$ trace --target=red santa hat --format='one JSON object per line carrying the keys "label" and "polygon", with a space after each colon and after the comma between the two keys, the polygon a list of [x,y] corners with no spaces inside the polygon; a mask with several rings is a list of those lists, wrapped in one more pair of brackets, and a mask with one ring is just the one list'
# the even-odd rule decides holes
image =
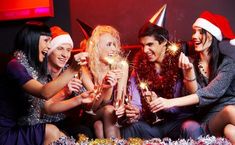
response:
{"label": "red santa hat", "polygon": [[53,50],[62,44],[70,44],[73,49],[73,42],[69,34],[70,33],[68,33],[64,31],[59,27],[58,26],[54,26],[50,28],[52,36],[52,38],[49,48],[50,46],[49,52],[48,50],[48,55],[50,55]]}
{"label": "red santa hat", "polygon": [[200,16],[195,22],[193,25],[193,27],[197,26],[202,28],[211,33],[217,40],[222,41],[224,39],[229,39],[231,45],[235,45],[235,34],[234,34],[232,29],[230,25],[228,20],[223,16],[215,14],[210,13],[212,12],[204,11]]}

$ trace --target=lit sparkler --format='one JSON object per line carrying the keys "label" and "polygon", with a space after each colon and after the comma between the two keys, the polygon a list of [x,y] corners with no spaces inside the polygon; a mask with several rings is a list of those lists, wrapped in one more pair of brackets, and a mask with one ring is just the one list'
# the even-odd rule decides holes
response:
{"label": "lit sparkler", "polygon": [[168,50],[171,55],[175,55],[178,54],[178,53],[180,49],[179,44],[174,43],[170,43],[170,47],[169,45]]}
{"label": "lit sparkler", "polygon": [[147,83],[143,82],[140,82],[140,85],[139,85],[142,90],[145,91],[143,90],[148,91],[149,91]]}

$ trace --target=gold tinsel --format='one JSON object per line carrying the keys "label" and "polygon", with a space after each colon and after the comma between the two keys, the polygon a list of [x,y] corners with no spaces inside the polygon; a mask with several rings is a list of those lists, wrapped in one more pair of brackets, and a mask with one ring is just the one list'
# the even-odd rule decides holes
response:
{"label": "gold tinsel", "polygon": [[128,144],[131,145],[142,145],[143,143],[142,139],[138,138],[129,138],[128,140]]}

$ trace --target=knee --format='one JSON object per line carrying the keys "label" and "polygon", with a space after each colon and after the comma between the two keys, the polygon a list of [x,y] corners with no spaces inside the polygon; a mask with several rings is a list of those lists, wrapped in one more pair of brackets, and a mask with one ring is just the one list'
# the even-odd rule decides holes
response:
{"label": "knee", "polygon": [[233,144],[235,144],[235,126],[231,124],[229,124],[225,126],[224,131],[224,136]]}
{"label": "knee", "polygon": [[199,123],[195,121],[191,120],[187,120],[189,121],[186,121],[182,124],[181,129],[181,137],[184,138],[188,139],[191,138],[197,140],[199,136],[203,135],[203,131]]}
{"label": "knee", "polygon": [[105,116],[107,116],[105,117],[110,116],[114,114],[114,110],[115,110],[113,106],[111,105],[107,105],[105,106],[104,107],[104,113],[103,111],[104,115]]}
{"label": "knee", "polygon": [[230,135],[235,135],[235,126],[231,124],[229,124],[225,126],[224,131],[224,136],[227,137],[232,136]]}
{"label": "knee", "polygon": [[99,120],[95,122],[93,126],[95,130],[102,130],[103,128],[103,122],[100,120]]}
{"label": "knee", "polygon": [[46,124],[45,134],[45,138],[51,138],[55,139],[55,140],[60,138],[62,135],[61,131],[54,125],[50,124]]}
{"label": "knee", "polygon": [[196,128],[200,128],[200,124],[197,122],[192,120],[188,120],[189,121],[185,121],[183,124],[182,122],[182,130],[189,130],[187,131],[198,129]]}
{"label": "knee", "polygon": [[234,116],[235,112],[235,106],[231,105],[227,105],[229,106],[226,106],[222,109],[223,115],[228,116]]}

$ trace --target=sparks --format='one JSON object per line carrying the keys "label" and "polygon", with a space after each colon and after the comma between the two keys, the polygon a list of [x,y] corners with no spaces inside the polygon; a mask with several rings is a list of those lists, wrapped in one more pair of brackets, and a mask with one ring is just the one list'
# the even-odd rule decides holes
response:
{"label": "sparks", "polygon": [[169,52],[173,55],[174,55],[178,52],[179,48],[179,47],[176,43],[172,43],[169,47]]}
{"label": "sparks", "polygon": [[149,91],[147,84],[148,83],[142,82],[140,82],[140,85],[139,85],[141,89],[148,91]]}

